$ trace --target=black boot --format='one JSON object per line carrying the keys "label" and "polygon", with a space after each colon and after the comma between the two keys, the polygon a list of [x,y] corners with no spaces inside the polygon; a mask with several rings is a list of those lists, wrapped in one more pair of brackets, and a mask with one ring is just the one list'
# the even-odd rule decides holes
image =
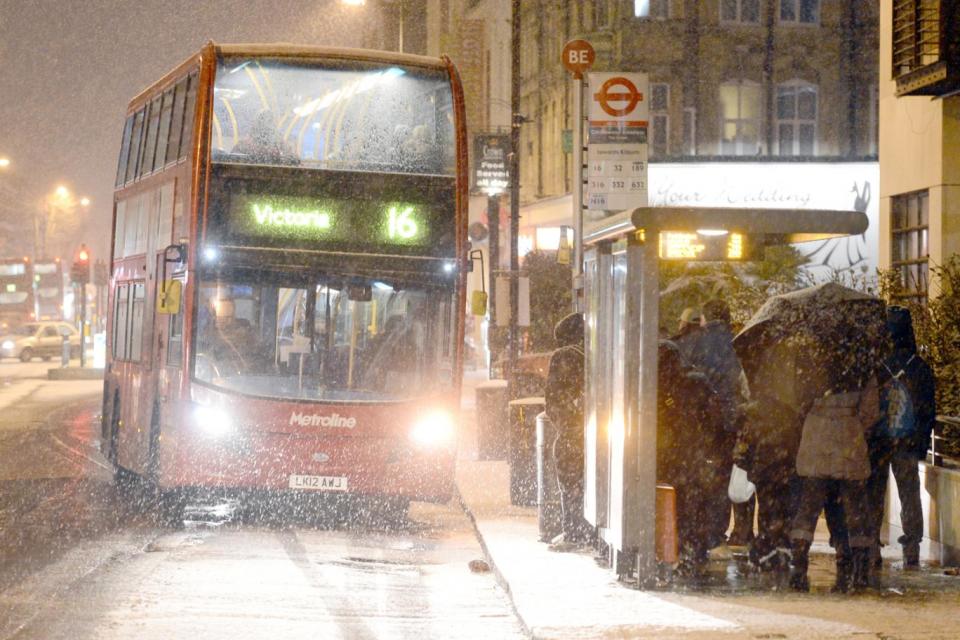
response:
{"label": "black boot", "polygon": [[915,570],[919,569],[919,543],[915,542],[907,542],[902,545],[903,553],[903,568],[906,570]]}
{"label": "black boot", "polygon": [[831,590],[833,593],[846,593],[850,588],[852,577],[852,560],[850,548],[843,544],[836,549],[836,576],[835,583]]}
{"label": "black boot", "polygon": [[792,539],[791,568],[789,583],[791,589],[805,592],[809,591],[809,581],[807,575],[809,560],[809,551],[811,543],[805,540]]}
{"label": "black boot", "polygon": [[851,585],[853,591],[863,591],[869,587],[870,575],[870,547],[854,547],[852,550],[852,562]]}

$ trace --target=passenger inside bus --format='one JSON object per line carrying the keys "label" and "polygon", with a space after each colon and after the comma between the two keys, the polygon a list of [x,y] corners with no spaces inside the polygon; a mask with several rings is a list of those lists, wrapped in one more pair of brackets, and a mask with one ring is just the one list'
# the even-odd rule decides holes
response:
{"label": "passenger inside bus", "polygon": [[362,381],[362,387],[369,390],[394,392],[402,390],[407,383],[411,381],[411,371],[416,351],[416,336],[412,327],[404,327],[404,317],[400,315],[392,315],[387,320],[381,333],[371,340],[366,359],[366,369]]}
{"label": "passenger inside bus", "polygon": [[291,165],[298,165],[301,161],[290,144],[284,140],[278,128],[273,113],[267,110],[262,110],[256,117],[248,133],[235,144],[230,153],[243,156],[250,160],[258,163]]}
{"label": "passenger inside bus", "polygon": [[204,354],[212,359],[221,375],[225,375],[229,372],[243,373],[264,371],[269,365],[269,356],[266,355],[260,339],[248,320],[236,317],[236,305],[232,299],[218,299],[212,303],[216,316],[212,331],[207,332],[210,342],[203,350]]}

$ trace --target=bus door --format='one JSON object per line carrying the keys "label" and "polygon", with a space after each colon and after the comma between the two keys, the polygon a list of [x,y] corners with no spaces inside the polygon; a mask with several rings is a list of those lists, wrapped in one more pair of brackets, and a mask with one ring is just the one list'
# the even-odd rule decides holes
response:
{"label": "bus door", "polygon": [[[150,427],[158,431],[150,435],[155,438],[173,422],[175,408],[180,398],[183,369],[183,331],[185,278],[183,273],[169,274],[169,270],[164,280],[163,253],[157,256],[157,293],[153,326],[154,336],[156,372],[155,414],[152,418],[155,424]],[[150,445],[157,446],[153,440]]]}

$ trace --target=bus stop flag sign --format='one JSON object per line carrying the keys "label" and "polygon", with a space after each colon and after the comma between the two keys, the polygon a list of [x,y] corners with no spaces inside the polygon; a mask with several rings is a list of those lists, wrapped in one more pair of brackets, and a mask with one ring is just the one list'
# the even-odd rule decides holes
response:
{"label": "bus stop flag sign", "polygon": [[592,46],[588,41],[579,39],[567,42],[564,47],[562,53],[562,62],[565,68],[574,75],[575,79],[581,79],[584,72],[591,68],[595,60],[595,51]]}
{"label": "bus stop flag sign", "polygon": [[648,101],[648,76],[643,73],[588,73],[590,92],[588,119],[589,130],[588,147],[588,179],[587,208],[592,210],[617,211],[647,205],[647,139],[649,112]]}

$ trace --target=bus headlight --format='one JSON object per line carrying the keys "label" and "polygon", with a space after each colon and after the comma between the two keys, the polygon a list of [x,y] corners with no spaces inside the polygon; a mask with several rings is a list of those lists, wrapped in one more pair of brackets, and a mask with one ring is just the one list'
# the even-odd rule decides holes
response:
{"label": "bus headlight", "polygon": [[421,417],[415,424],[409,434],[410,440],[416,445],[422,447],[449,446],[453,444],[455,432],[455,425],[453,417],[447,411],[436,410]]}
{"label": "bus headlight", "polygon": [[233,427],[231,419],[227,412],[216,407],[198,405],[193,408],[191,417],[195,426],[206,435],[215,436],[221,436],[229,432]]}

